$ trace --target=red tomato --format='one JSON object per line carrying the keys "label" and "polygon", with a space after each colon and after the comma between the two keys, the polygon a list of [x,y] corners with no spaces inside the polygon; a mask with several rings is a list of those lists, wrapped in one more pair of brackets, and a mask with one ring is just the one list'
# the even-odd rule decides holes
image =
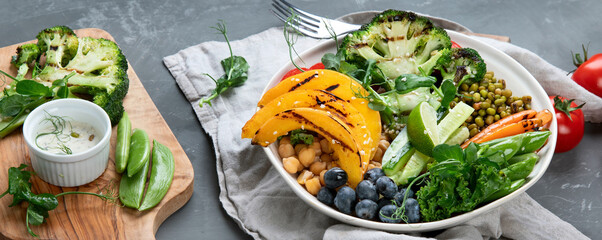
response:
{"label": "red tomato", "polygon": [[309,69],[324,69],[325,67],[323,63],[319,62],[320,63],[317,63],[310,67]]}
{"label": "red tomato", "polygon": [[462,48],[460,45],[453,41],[451,41],[452,45],[452,48]]}
{"label": "red tomato", "polygon": [[[302,71],[296,68],[295,68],[293,69],[292,69],[285,74],[280,81],[281,81],[289,77],[302,73]],[[304,71],[306,71],[310,69],[304,68],[300,68]]]}
{"label": "red tomato", "polygon": [[588,59],[587,54],[587,49],[583,46],[584,56],[584,62],[578,54],[575,55],[574,63],[578,68],[573,72],[572,79],[577,83],[592,93],[602,98],[602,53],[597,54]]}
{"label": "red tomato", "polygon": [[[295,68],[293,69],[292,69],[284,75],[280,81],[281,81],[289,77],[302,73],[303,72],[296,68]],[[309,68],[300,68],[304,71],[316,69],[324,69],[325,67],[323,63],[320,62],[315,64],[308,69]]]}
{"label": "red tomato", "polygon": [[582,138],[584,133],[584,118],[582,110],[580,109],[583,105],[579,106],[571,100],[567,100],[565,97],[550,96],[550,102],[554,105],[558,126],[558,134],[555,152],[558,153],[569,151],[578,145]]}

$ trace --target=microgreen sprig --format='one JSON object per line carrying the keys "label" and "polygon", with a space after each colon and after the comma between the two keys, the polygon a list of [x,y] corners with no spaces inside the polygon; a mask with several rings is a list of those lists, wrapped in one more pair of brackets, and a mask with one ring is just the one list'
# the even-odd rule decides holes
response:
{"label": "microgreen sprig", "polygon": [[229,40],[227,36],[227,30],[224,22],[221,20],[217,23],[217,27],[211,27],[216,30],[223,35],[226,41],[230,53],[230,57],[224,59],[220,62],[225,73],[220,78],[216,79],[208,74],[204,74],[214,81],[217,87],[212,91],[210,96],[202,98],[199,103],[199,106],[202,107],[205,102],[211,106],[211,101],[223,92],[232,87],[237,87],[242,85],[247,80],[248,76],[248,72],[249,66],[246,60],[242,57],[233,55],[232,47]]}
{"label": "microgreen sprig", "polygon": [[305,72],[305,70],[298,66],[294,60],[294,56],[297,56],[304,64],[304,62],[300,57],[294,46],[297,41],[299,36],[303,36],[303,34],[294,27],[293,28],[294,22],[300,21],[299,17],[293,10],[289,8],[291,14],[286,20],[285,24],[283,28],[283,32],[285,40],[288,46],[289,57],[292,63],[296,68],[302,72]]}
{"label": "microgreen sprig", "polygon": [[12,207],[24,202],[28,203],[26,214],[26,227],[31,236],[38,237],[31,229],[30,225],[41,225],[45,219],[49,217],[49,212],[58,206],[58,202],[57,198],[62,196],[74,194],[83,194],[96,196],[104,200],[114,200],[117,198],[112,194],[106,194],[86,192],[65,192],[55,195],[48,193],[35,194],[31,192],[32,183],[30,181],[31,175],[34,173],[23,169],[25,169],[28,165],[22,164],[18,167],[11,167],[8,171],[8,188],[4,193],[0,194],[0,198],[1,198],[8,194],[13,195],[13,200],[9,207]]}

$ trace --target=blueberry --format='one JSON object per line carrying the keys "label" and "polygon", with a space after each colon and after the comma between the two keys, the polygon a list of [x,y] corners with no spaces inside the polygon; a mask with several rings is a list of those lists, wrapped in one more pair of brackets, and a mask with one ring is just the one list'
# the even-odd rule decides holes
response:
{"label": "blueberry", "polygon": [[383,177],[378,178],[376,182],[376,187],[378,192],[382,195],[387,198],[394,198],[394,197],[397,192],[397,186],[394,181],[390,178],[385,176],[381,176]]}
{"label": "blueberry", "polygon": [[383,207],[382,207],[379,212],[379,218],[382,222],[389,223],[399,223],[401,222],[401,218],[396,219],[392,219],[392,215],[394,214],[397,209],[398,208],[394,205],[387,205]]}
{"label": "blueberry", "polygon": [[404,196],[406,192],[407,190],[408,192],[408,198],[412,198],[414,197],[414,193],[410,188],[409,190],[406,188],[402,188],[399,192],[395,194],[394,199],[397,205],[399,206],[402,204]]}
{"label": "blueberry", "polygon": [[373,201],[374,202],[378,201],[379,196],[377,192],[376,187],[371,181],[367,180],[363,180],[357,185],[356,190],[357,195],[359,200],[368,199]]}
{"label": "blueberry", "polygon": [[393,204],[392,199],[384,198],[380,198],[377,202],[379,212],[381,208],[387,205],[389,205]]}
{"label": "blueberry", "polygon": [[399,192],[403,194],[405,194],[406,191],[408,191],[408,198],[414,198],[414,191],[411,189],[405,188],[401,188]]}
{"label": "blueberry", "polygon": [[420,222],[420,210],[419,205],[417,200],[413,198],[409,198],[406,200],[405,209],[405,215],[406,215],[408,219],[407,220],[408,223],[416,223]]}
{"label": "blueberry", "polygon": [[317,195],[317,199],[321,202],[325,204],[330,206],[330,205],[334,204],[334,199],[336,194],[335,191],[326,187],[322,187],[319,191]]}
{"label": "blueberry", "polygon": [[385,174],[383,170],[379,168],[373,168],[369,170],[364,174],[364,180],[368,180],[375,184],[377,179],[383,176],[385,176]]}
{"label": "blueberry", "polygon": [[338,190],[335,198],[334,199],[334,204],[337,208],[340,211],[346,214],[351,214],[353,211],[355,206],[354,206],[356,202],[356,196],[355,191],[351,188],[347,186],[345,186]]}
{"label": "blueberry", "polygon": [[363,219],[374,219],[376,215],[378,210],[377,211],[378,205],[373,201],[368,199],[364,199],[359,202],[355,207],[356,216]]}
{"label": "blueberry", "polygon": [[343,170],[341,168],[335,167],[327,171],[324,175],[324,180],[326,187],[333,189],[337,188],[343,185],[347,182],[348,178],[347,173]]}

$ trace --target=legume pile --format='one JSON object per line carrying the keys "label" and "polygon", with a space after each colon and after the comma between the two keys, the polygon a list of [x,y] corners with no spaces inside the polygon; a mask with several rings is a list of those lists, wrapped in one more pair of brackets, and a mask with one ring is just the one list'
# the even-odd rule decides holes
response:
{"label": "legume pile", "polygon": [[472,106],[476,111],[471,115],[462,126],[468,127],[471,138],[483,129],[502,118],[521,111],[531,109],[532,96],[512,96],[512,91],[506,88],[506,83],[504,79],[496,79],[493,72],[487,72],[481,82],[470,85],[464,84],[460,85],[458,93],[461,97],[456,97],[451,104],[452,109],[460,100]]}
{"label": "legume pile", "polygon": [[[329,141],[313,132],[314,140],[311,145],[300,143],[293,146],[289,136],[285,136],[279,140],[278,152],[282,160],[283,166],[286,171],[291,174],[299,173],[297,177],[297,182],[305,187],[307,191],[313,195],[317,195],[318,191],[325,185],[324,178],[326,171],[334,167],[338,167],[337,162],[332,160],[337,160],[333,154],[333,150],[329,147]],[[383,155],[390,143],[385,136],[381,136],[379,144],[368,166],[368,170],[374,168],[381,168],[381,163]]]}

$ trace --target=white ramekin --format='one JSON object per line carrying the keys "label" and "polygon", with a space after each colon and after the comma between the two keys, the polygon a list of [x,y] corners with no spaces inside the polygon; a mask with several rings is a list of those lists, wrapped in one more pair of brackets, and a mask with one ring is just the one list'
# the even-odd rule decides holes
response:
{"label": "white ramekin", "polygon": [[[41,105],[32,111],[25,120],[23,127],[23,133],[25,141],[28,146],[33,169],[40,178],[49,183],[57,186],[66,187],[71,187],[83,185],[91,182],[100,176],[106,169],[108,162],[110,149],[111,125],[109,118],[105,111],[94,103],[85,100],[77,99],[61,99],[51,101]],[[88,123],[94,127],[97,135],[94,137],[100,137],[101,139],[95,146],[83,152],[67,155],[54,154],[40,149],[36,145],[34,141],[39,128],[43,127],[42,123],[47,113],[53,115],[67,117],[74,121],[78,121]]]}

